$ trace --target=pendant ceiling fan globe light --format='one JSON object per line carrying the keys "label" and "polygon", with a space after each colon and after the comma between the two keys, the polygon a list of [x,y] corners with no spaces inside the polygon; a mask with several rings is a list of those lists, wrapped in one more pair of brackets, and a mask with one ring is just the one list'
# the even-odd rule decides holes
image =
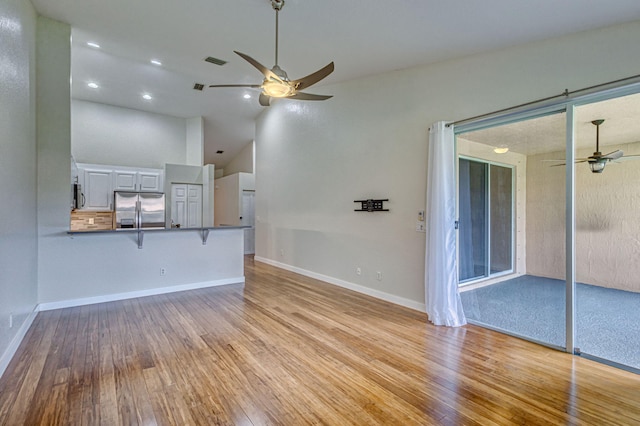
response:
{"label": "pendant ceiling fan globe light", "polygon": [[604,169],[606,164],[606,160],[604,161],[589,161],[589,166],[593,174],[594,173],[602,173]]}
{"label": "pendant ceiling fan globe light", "polygon": [[295,89],[287,83],[273,80],[265,80],[262,86],[263,93],[268,96],[273,97],[279,98],[288,97],[295,94]]}

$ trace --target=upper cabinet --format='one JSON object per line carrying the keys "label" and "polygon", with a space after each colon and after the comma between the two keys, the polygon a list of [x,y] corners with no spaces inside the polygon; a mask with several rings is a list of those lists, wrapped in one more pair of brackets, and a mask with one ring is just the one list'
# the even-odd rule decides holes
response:
{"label": "upper cabinet", "polygon": [[84,177],[83,193],[85,197],[84,209],[97,210],[112,210],[112,191],[112,170],[89,167],[80,170],[78,175]]}
{"label": "upper cabinet", "polygon": [[117,169],[113,171],[113,180],[114,190],[123,191],[157,192],[162,192],[163,186],[163,174],[162,170],[145,169],[133,170],[125,170]]}
{"label": "upper cabinet", "polygon": [[144,192],[144,191],[155,192],[162,192],[164,188],[163,185],[163,170],[157,171],[140,171],[138,174],[138,190]]}
{"label": "upper cabinet", "polygon": [[164,176],[164,171],[160,169],[136,168],[78,163],[78,177],[85,199],[84,210],[113,210],[113,191],[152,192],[163,192]]}

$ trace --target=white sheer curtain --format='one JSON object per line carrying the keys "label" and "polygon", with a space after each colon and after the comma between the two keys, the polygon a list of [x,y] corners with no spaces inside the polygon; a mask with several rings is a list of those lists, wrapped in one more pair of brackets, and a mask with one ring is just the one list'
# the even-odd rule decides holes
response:
{"label": "white sheer curtain", "polygon": [[455,176],[455,152],[453,128],[447,127],[445,122],[437,122],[430,128],[429,137],[428,179],[427,184],[427,217],[425,289],[426,309],[430,321],[435,324],[455,327],[465,325],[466,320],[458,290],[458,275],[456,257],[455,202],[456,195]]}

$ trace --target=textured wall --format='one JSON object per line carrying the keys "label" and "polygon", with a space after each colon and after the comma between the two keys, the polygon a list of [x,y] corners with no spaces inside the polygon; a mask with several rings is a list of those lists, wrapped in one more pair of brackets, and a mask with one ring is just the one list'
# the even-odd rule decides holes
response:
{"label": "textured wall", "polygon": [[[637,261],[640,256],[640,171],[637,161],[625,161],[607,165],[602,174],[592,174],[586,164],[576,164],[576,278],[578,282],[640,292],[640,265]],[[564,167],[550,167],[540,160],[544,158],[564,158],[564,152],[529,157],[528,179],[527,264],[529,274],[561,279],[565,278],[565,215]],[[605,147],[607,153],[620,148],[627,154],[640,154],[640,143]],[[576,157],[586,157],[592,154],[592,150],[579,150]]]}
{"label": "textured wall", "polygon": [[[36,206],[36,146],[35,115],[35,66],[36,14],[28,0],[3,0],[0,4],[0,195],[0,248],[0,375],[6,359],[4,355],[27,317],[33,310],[37,301],[37,229]],[[9,315],[13,314],[13,327],[9,327]]]}

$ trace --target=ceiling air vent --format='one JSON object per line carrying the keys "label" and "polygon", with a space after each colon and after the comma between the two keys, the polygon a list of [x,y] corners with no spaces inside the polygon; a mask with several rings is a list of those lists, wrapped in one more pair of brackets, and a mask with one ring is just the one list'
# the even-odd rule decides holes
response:
{"label": "ceiling air vent", "polygon": [[221,66],[227,63],[227,61],[209,56],[210,57],[205,58],[204,60],[207,62],[217,65]]}
{"label": "ceiling air vent", "polygon": [[218,154],[223,154],[224,151],[223,150],[219,150],[215,153]]}
{"label": "ceiling air vent", "polygon": [[204,85],[199,83],[195,83],[193,89],[196,90],[202,91],[204,87]]}

